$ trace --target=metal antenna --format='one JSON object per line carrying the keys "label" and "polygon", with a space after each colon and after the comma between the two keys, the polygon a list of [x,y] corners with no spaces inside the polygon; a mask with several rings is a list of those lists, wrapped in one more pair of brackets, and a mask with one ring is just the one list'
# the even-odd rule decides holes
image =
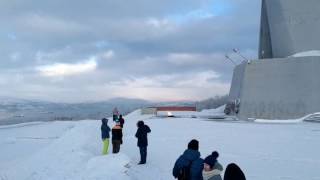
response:
{"label": "metal antenna", "polygon": [[234,60],[232,60],[226,53],[225,58],[229,60],[236,66],[237,65]]}
{"label": "metal antenna", "polygon": [[233,51],[234,52],[237,54],[247,62],[250,62],[250,60],[243,56],[238,49],[234,48]]}

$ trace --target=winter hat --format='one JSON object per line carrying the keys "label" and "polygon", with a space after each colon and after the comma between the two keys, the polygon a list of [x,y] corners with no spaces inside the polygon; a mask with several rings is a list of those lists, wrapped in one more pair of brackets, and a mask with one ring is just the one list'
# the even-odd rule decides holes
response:
{"label": "winter hat", "polygon": [[103,118],[102,120],[102,124],[103,123],[107,124],[108,120],[107,118]]}
{"label": "winter hat", "polygon": [[214,153],[213,151],[211,155],[216,159],[219,157],[219,153],[216,151],[214,151]]}
{"label": "winter hat", "polygon": [[204,163],[208,164],[210,167],[211,168],[213,168],[215,164],[217,161],[215,157],[211,155],[208,156],[204,159]]}
{"label": "winter hat", "polygon": [[144,122],[142,121],[138,121],[137,126],[140,127],[144,126]]}
{"label": "winter hat", "polygon": [[246,180],[245,176],[241,169],[240,168],[240,167],[233,163],[232,163],[228,165],[225,172],[224,176],[224,180]]}
{"label": "winter hat", "polygon": [[188,144],[188,149],[197,150],[198,152],[199,146],[199,142],[196,140],[195,139],[191,140]]}

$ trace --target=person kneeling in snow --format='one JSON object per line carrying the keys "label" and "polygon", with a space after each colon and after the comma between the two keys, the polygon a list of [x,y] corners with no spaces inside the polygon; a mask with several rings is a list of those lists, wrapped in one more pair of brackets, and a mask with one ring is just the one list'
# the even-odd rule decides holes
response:
{"label": "person kneeling in snow", "polygon": [[204,168],[202,172],[203,178],[203,180],[222,180],[221,175],[223,168],[221,164],[217,161],[217,159],[219,156],[218,152],[214,151],[211,155],[207,156],[204,161]]}
{"label": "person kneeling in snow", "polygon": [[108,154],[109,141],[110,135],[109,136],[110,128],[107,123],[108,123],[108,119],[104,118],[102,120],[101,130],[101,134],[103,142],[103,149],[102,153],[103,155]]}
{"label": "person kneeling in snow", "polygon": [[120,150],[120,143],[121,145],[123,141],[122,140],[123,135],[121,125],[120,127],[120,123],[116,123],[116,124],[112,129],[112,141],[113,149],[113,153],[118,153]]}
{"label": "person kneeling in snow", "polygon": [[176,161],[173,170],[173,176],[179,180],[202,180],[203,161],[200,157],[200,152],[198,151],[199,147],[199,142],[194,139],[190,141],[188,145],[188,149],[184,151],[184,152]]}
{"label": "person kneeling in snow", "polygon": [[148,143],[147,134],[151,132],[149,126],[145,125],[143,121],[139,121],[137,124],[138,129],[135,135],[136,138],[138,138],[137,146],[139,147],[140,153],[140,162],[137,164],[144,164],[146,163],[147,153],[147,149]]}

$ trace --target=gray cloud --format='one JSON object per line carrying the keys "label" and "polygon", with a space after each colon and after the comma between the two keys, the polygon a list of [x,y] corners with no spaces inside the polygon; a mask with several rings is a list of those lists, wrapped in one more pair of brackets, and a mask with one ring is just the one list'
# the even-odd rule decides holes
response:
{"label": "gray cloud", "polygon": [[[260,11],[260,1],[238,0],[173,0],[151,1],[146,0],[130,1],[119,0],[115,1],[106,0],[78,1],[73,0],[65,1],[59,0],[53,1],[31,0],[22,1],[18,0],[5,0],[0,2],[0,52],[0,76],[1,96],[14,96],[26,98],[34,98],[47,100],[70,101],[101,100],[117,96],[130,97],[137,97],[147,99],[157,99],[157,91],[162,90],[163,94],[173,99],[186,99],[190,97],[194,99],[199,99],[226,93],[231,79],[233,65],[224,59],[224,55],[231,52],[231,48],[238,48],[247,58],[256,58]],[[207,82],[201,84],[202,88],[186,83],[186,78],[196,81]],[[59,71],[46,76],[41,69],[53,71]],[[235,55],[230,55],[240,63],[240,58]],[[217,77],[207,77],[208,74],[217,74]],[[132,93],[124,92],[118,89],[126,89]],[[62,73],[67,70],[73,73]],[[133,86],[139,83],[141,87]],[[139,92],[145,92],[138,96]]]}

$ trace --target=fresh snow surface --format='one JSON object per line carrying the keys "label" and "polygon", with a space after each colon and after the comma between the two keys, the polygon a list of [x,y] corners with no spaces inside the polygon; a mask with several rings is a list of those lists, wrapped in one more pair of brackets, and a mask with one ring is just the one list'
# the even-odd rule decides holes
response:
{"label": "fresh snow surface", "polygon": [[[310,121],[314,120],[313,121],[317,122],[320,120],[318,120],[320,116],[320,112],[316,112],[316,113],[309,114],[301,118],[293,119],[280,120],[274,119],[273,120],[267,119],[253,119],[254,122],[259,123],[276,123],[280,124],[293,123],[302,123],[304,121]],[[314,118],[316,119],[313,119]]]}
{"label": "fresh snow surface", "polygon": [[222,105],[224,106],[221,106],[215,109],[205,109],[200,112],[197,113],[197,117],[204,118],[213,118],[222,117],[226,117],[225,113],[224,112],[225,106],[227,105]]}
{"label": "fresh snow surface", "polygon": [[302,118],[300,119],[284,120],[276,120],[260,119],[255,119],[254,122],[259,123],[275,123],[279,124],[294,123],[299,123],[303,122],[303,119]]}
{"label": "fresh snow surface", "polygon": [[289,56],[292,57],[301,57],[316,56],[320,56],[320,50],[313,50],[309,51],[306,51],[294,54],[295,55]]}
{"label": "fresh snow surface", "polygon": [[[140,115],[140,111],[136,111],[125,117],[126,122],[124,128],[124,141],[119,154],[101,155],[102,145],[100,134],[101,121],[91,120],[64,122],[49,122],[0,127],[0,180],[103,180],[166,180],[173,179],[171,172],[175,161],[185,150],[189,141],[194,138],[200,140],[200,151],[203,159],[215,149],[220,153],[219,161],[225,168],[228,163],[235,162],[242,168],[248,180],[299,180],[303,179],[314,180],[320,180],[319,170],[320,164],[320,124],[316,123],[278,124],[224,122],[208,121],[204,119],[186,118],[160,118],[144,115]],[[139,161],[139,151],[136,145],[137,141],[134,135],[136,131],[136,124],[137,120],[144,120],[150,127],[152,131],[149,135],[148,156],[146,165],[136,165]],[[113,126],[110,120],[108,126]],[[112,146],[109,150],[111,153]]]}

